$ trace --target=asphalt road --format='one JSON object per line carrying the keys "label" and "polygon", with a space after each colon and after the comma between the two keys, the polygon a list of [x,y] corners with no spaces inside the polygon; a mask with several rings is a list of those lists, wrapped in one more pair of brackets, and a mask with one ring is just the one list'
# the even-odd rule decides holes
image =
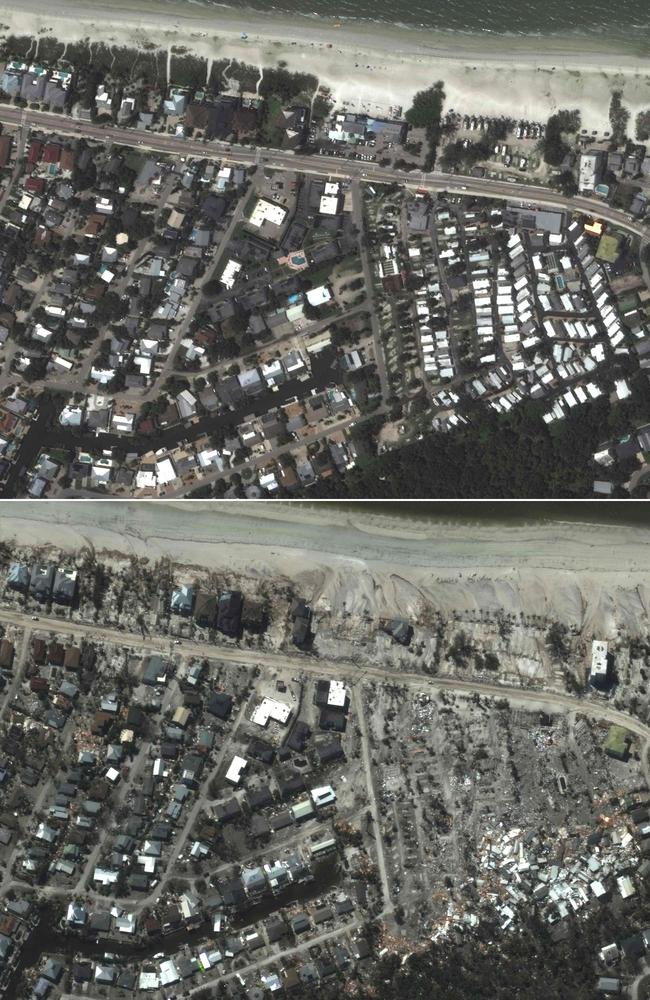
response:
{"label": "asphalt road", "polygon": [[411,172],[380,167],[376,164],[320,155],[307,155],[272,149],[244,147],[217,141],[195,140],[134,129],[77,122],[69,116],[0,105],[0,122],[15,125],[23,124],[32,129],[48,129],[61,134],[141,147],[147,151],[223,160],[246,165],[260,164],[275,169],[334,176],[348,179],[357,178],[376,183],[396,182],[431,192],[446,191],[453,193],[506,198],[544,207],[592,213],[642,238],[647,238],[649,229],[625,212],[612,208],[599,200],[581,196],[568,198],[545,187],[521,183],[438,173]]}
{"label": "asphalt road", "polygon": [[[181,639],[173,648],[175,653],[187,656],[210,656],[216,659],[255,666],[283,667],[292,666],[304,674],[342,676],[351,687],[355,711],[361,728],[364,767],[374,828],[378,832],[380,823],[370,759],[370,754],[359,682],[378,681],[397,682],[412,690],[431,692],[446,691],[464,696],[479,694],[486,697],[508,699],[511,704],[556,713],[578,711],[596,720],[623,725],[644,741],[641,757],[643,772],[649,786],[647,750],[650,739],[650,726],[614,708],[597,696],[582,698],[560,692],[522,689],[494,683],[436,677],[410,672],[399,672],[379,666],[363,666],[351,661],[331,661],[291,652],[276,653],[252,651],[229,645],[218,646]],[[170,639],[166,636],[152,636],[145,639],[139,634],[89,623],[69,622],[42,614],[38,616],[38,624],[34,623],[31,615],[8,609],[0,609],[0,621],[24,628],[23,647],[33,630],[45,631],[50,627],[79,639],[90,636],[136,649],[170,651]],[[207,803],[206,791],[210,782],[206,778],[176,842],[156,892],[141,903],[161,892],[177,854],[186,840],[201,808]],[[390,913],[392,908],[381,839],[377,837],[377,858],[384,899],[383,914]],[[304,943],[305,948],[349,932],[354,924],[326,932]],[[280,953],[249,964],[241,973],[252,972],[283,957]],[[68,895],[69,891],[55,887],[42,887],[43,895]],[[210,770],[211,777],[222,763],[228,744],[224,744],[215,767]],[[91,856],[84,868],[84,875],[88,873],[96,858]],[[3,881],[21,884],[19,879],[11,880],[9,869]],[[238,726],[244,709],[242,705],[236,721]],[[93,898],[97,895],[92,890],[84,894]],[[200,992],[197,985],[189,993]],[[232,972],[225,979],[237,974]]]}
{"label": "asphalt road", "polygon": [[[596,720],[623,726],[645,741],[650,743],[650,727],[634,717],[614,708],[601,696],[576,697],[563,692],[521,688],[497,683],[435,676],[371,665],[360,667],[359,663],[347,660],[330,660],[287,651],[280,653],[246,649],[233,645],[215,645],[189,640],[179,640],[174,643],[174,652],[183,656],[206,657],[253,667],[262,666],[284,669],[291,664],[299,671],[320,677],[324,673],[343,678],[352,686],[360,679],[396,683],[418,690],[443,691],[470,696],[476,694],[491,698],[508,700],[523,707],[533,707],[556,713],[577,711]],[[31,630],[45,630],[49,628],[78,638],[91,637],[133,649],[162,651],[168,656],[171,639],[167,636],[147,636],[91,623],[70,622],[44,615],[39,616],[39,624],[35,626],[30,615],[7,609],[0,609],[0,621]],[[649,788],[650,781],[644,752],[644,772]]]}

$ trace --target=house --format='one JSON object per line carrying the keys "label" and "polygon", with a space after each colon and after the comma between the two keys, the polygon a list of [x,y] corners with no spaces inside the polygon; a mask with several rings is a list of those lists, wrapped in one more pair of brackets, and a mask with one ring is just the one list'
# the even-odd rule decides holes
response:
{"label": "house", "polygon": [[225,776],[226,780],[235,785],[239,784],[244,771],[246,768],[248,763],[246,759],[235,755],[230,764]]}
{"label": "house", "polygon": [[5,167],[9,162],[11,154],[12,144],[12,138],[10,134],[0,135],[0,167]]}
{"label": "house", "polygon": [[235,113],[239,106],[239,99],[226,95],[221,95],[212,103],[200,102],[196,101],[189,104],[185,112],[184,119],[186,127],[204,131],[206,138],[210,139],[227,140],[232,133]]}
{"label": "house", "polygon": [[53,958],[48,958],[45,965],[41,971],[41,975],[50,982],[57,985],[63,974],[65,966],[60,960]]}
{"label": "house", "polygon": [[402,619],[393,619],[384,626],[384,631],[388,634],[398,643],[404,646],[409,645],[413,635],[413,628],[408,622]]}
{"label": "house", "polygon": [[11,669],[14,657],[14,644],[9,640],[5,638],[0,641],[0,668],[7,669]]}
{"label": "house", "polygon": [[155,686],[166,683],[169,666],[160,656],[155,654],[148,657],[145,661],[145,667],[142,680],[144,684],[151,686]]}
{"label": "house", "polygon": [[353,957],[357,960],[362,960],[366,958],[370,955],[370,946],[365,938],[356,938],[352,944],[352,951]]}
{"label": "house", "polygon": [[333,740],[316,744],[316,753],[320,764],[327,764],[344,757],[343,749],[339,740],[333,739]]}
{"label": "house", "polygon": [[77,590],[77,577],[78,575],[76,570],[65,570],[58,569],[56,573],[53,586],[52,599],[55,603],[70,606],[74,603]]}
{"label": "house", "polygon": [[243,814],[238,799],[232,798],[220,803],[213,807],[213,813],[218,822],[222,824],[226,824],[239,818]]}
{"label": "house", "polygon": [[206,711],[220,719],[226,721],[229,717],[232,709],[233,701],[232,697],[222,692],[213,692],[210,696],[206,704]]}
{"label": "house", "polygon": [[264,698],[261,703],[257,705],[250,718],[250,721],[259,726],[265,729],[271,719],[282,725],[286,724],[291,715],[292,711],[291,707],[287,704],[271,698]]}
{"label": "house", "polygon": [[298,823],[306,820],[314,816],[314,808],[311,802],[307,799],[297,803],[291,807],[291,811],[294,822]]}
{"label": "house", "polygon": [[616,995],[621,993],[621,980],[617,978],[607,977],[599,977],[596,988],[598,993],[610,995]]}
{"label": "house", "polygon": [[176,404],[179,416],[181,420],[188,419],[196,415],[196,407],[197,401],[195,396],[186,388],[176,396]]}
{"label": "house", "polygon": [[292,603],[290,614],[293,620],[292,637],[293,643],[299,648],[303,648],[308,645],[311,638],[310,626],[312,614],[310,608],[303,599],[297,598]]}
{"label": "house", "polygon": [[65,648],[63,665],[65,669],[73,670],[76,671],[80,669],[81,659],[81,651],[79,647],[69,646]]}
{"label": "house", "polygon": [[220,595],[218,603],[216,628],[224,634],[235,639],[239,634],[241,629],[241,618],[243,606],[243,601],[242,594],[237,591],[227,591]]}
{"label": "house", "polygon": [[9,569],[6,582],[9,589],[17,590],[22,593],[26,593],[29,586],[30,578],[29,568],[25,564],[17,563],[11,563]]}
{"label": "house", "polygon": [[303,721],[299,720],[295,722],[285,746],[298,753],[302,753],[311,734],[310,726]]}
{"label": "house", "polygon": [[30,576],[29,595],[40,603],[46,603],[50,599],[54,582],[55,570],[53,566],[33,565]]}
{"label": "house", "polygon": [[170,605],[171,611],[177,614],[185,616],[191,615],[194,604],[195,592],[192,586],[181,585],[172,592]]}
{"label": "house", "polygon": [[114,966],[102,963],[95,966],[95,982],[101,985],[112,985],[118,972]]}
{"label": "house", "polygon": [[69,925],[78,927],[85,926],[88,919],[88,915],[86,909],[82,904],[73,901],[68,905],[67,916],[66,918]]}
{"label": "house", "polygon": [[207,628],[213,628],[217,609],[217,595],[201,591],[196,596],[194,611],[194,620],[200,627]]}
{"label": "house", "polygon": [[268,785],[262,785],[255,789],[249,789],[246,794],[249,807],[252,812],[273,805],[274,801],[272,793]]}

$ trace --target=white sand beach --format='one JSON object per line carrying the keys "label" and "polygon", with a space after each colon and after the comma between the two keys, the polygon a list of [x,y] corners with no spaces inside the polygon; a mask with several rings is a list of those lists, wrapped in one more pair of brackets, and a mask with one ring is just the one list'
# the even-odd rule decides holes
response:
{"label": "white sand beach", "polygon": [[579,628],[585,636],[647,633],[650,598],[650,528],[571,523],[559,519],[550,521],[461,523],[432,519],[391,518],[375,514],[370,503],[352,509],[319,504],[187,502],[49,502],[41,505],[17,500],[0,509],[0,539],[27,545],[74,552],[86,544],[113,560],[134,555],[154,562],[165,555],[179,565],[179,574],[189,579],[196,568],[294,584],[296,589],[322,608],[381,616],[402,615],[413,617],[433,608],[448,614],[482,609],[547,616]]}
{"label": "white sand beach", "polygon": [[441,78],[445,85],[446,107],[469,113],[499,115],[542,121],[557,108],[581,108],[583,128],[601,133],[609,128],[608,109],[612,90],[621,90],[633,122],[636,112],[650,107],[650,72],[647,59],[631,38],[626,52],[602,36],[533,37],[475,36],[400,28],[396,26],[261,13],[171,0],[164,4],[158,0],[118,0],[110,5],[90,6],[87,0],[62,0],[54,6],[44,0],[27,0],[17,8],[0,7],[0,18],[6,34],[50,35],[64,41],[91,40],[119,46],[156,46],[168,51],[174,45],[181,45],[209,60],[232,58],[262,67],[284,61],[290,70],[311,72],[334,94],[337,104],[384,114],[392,107],[408,108],[414,93]]}

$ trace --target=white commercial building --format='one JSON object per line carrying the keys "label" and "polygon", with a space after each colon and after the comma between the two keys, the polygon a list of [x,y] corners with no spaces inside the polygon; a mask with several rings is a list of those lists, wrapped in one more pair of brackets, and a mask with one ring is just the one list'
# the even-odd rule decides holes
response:
{"label": "white commercial building", "polygon": [[333,803],[336,799],[336,795],[331,785],[314,788],[312,789],[310,793],[314,805],[318,806],[322,806]]}
{"label": "white commercial building", "polygon": [[269,222],[277,226],[282,225],[287,214],[287,209],[276,203],[260,198],[257,202],[250,217],[249,222],[252,226],[259,228],[265,222]]}
{"label": "white commercial building", "polygon": [[285,703],[269,698],[264,698],[262,702],[255,708],[250,721],[264,728],[271,719],[285,725],[290,717],[292,710],[290,706]]}
{"label": "white commercial building", "polygon": [[314,307],[317,307],[323,305],[331,300],[331,293],[326,285],[323,285],[316,288],[308,290],[306,293],[307,302]]}
{"label": "white commercial building", "polygon": [[331,680],[329,684],[327,703],[328,707],[334,707],[341,708],[345,707],[347,695],[345,684],[343,682],[336,680]]}
{"label": "white commercial building", "polygon": [[340,186],[338,182],[326,182],[323,195],[321,196],[319,209],[320,213],[333,216],[337,214],[339,209],[339,204]]}
{"label": "white commercial building", "polygon": [[579,191],[592,191],[599,182],[601,171],[602,155],[600,151],[591,151],[581,154],[579,166]]}
{"label": "white commercial building", "polygon": [[592,643],[592,655],[590,675],[590,682],[604,682],[606,678],[608,662],[607,660],[608,646],[606,642],[595,640]]}

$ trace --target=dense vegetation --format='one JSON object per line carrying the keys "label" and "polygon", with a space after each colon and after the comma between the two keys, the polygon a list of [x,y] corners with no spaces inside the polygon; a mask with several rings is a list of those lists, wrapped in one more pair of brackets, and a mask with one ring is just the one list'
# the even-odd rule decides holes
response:
{"label": "dense vegetation", "polygon": [[612,146],[622,145],[626,142],[627,134],[627,126],[629,121],[630,113],[628,109],[622,104],[622,93],[615,90],[612,94],[609,111],[609,118],[611,129],[611,142]]}
{"label": "dense vegetation", "polygon": [[579,110],[565,110],[559,111],[548,118],[544,137],[540,142],[540,146],[545,162],[552,166],[560,166],[570,148],[564,138],[565,133],[570,134],[575,133],[579,130],[581,122]]}
{"label": "dense vegetation", "polygon": [[[640,423],[649,403],[646,379],[636,380],[636,393],[628,408],[617,407],[611,411],[606,397],[572,411],[564,420],[548,426],[541,419],[542,406],[529,401],[502,417],[480,406],[469,412],[469,424],[450,433],[433,433],[420,440],[377,456],[361,459],[357,467],[341,477],[332,477],[309,488],[310,497],[430,498],[536,497],[577,498],[591,495],[593,480],[599,477],[592,467],[592,454],[611,434],[621,434],[636,421]],[[607,469],[607,477],[623,483],[630,469],[616,465]]]}
{"label": "dense vegetation", "polygon": [[305,73],[292,73],[282,66],[274,68],[264,68],[262,78],[259,84],[259,94],[264,97],[278,96],[285,104],[293,101],[301,95],[314,93],[318,86],[318,80],[314,75]]}
{"label": "dense vegetation", "polygon": [[413,956],[402,966],[400,956],[388,956],[378,965],[375,1000],[430,1000],[519,1000],[593,1000],[597,973],[597,953],[605,941],[621,939],[621,927],[606,911],[587,921],[566,920],[559,934],[566,934],[566,939],[557,941],[549,925],[537,916],[532,906],[527,922],[519,933],[503,932],[495,925],[483,924],[472,934],[459,938],[456,945],[433,945],[426,950]]}
{"label": "dense vegetation", "polygon": [[406,113],[405,117],[410,126],[417,128],[425,128],[429,150],[425,163],[425,169],[431,169],[435,161],[435,155],[440,136],[440,121],[445,94],[442,81],[438,81],[433,86],[426,90],[417,92],[414,97],[412,106]]}
{"label": "dense vegetation", "polygon": [[637,114],[635,122],[635,131],[636,139],[641,142],[647,142],[650,138],[650,110],[644,110]]}

